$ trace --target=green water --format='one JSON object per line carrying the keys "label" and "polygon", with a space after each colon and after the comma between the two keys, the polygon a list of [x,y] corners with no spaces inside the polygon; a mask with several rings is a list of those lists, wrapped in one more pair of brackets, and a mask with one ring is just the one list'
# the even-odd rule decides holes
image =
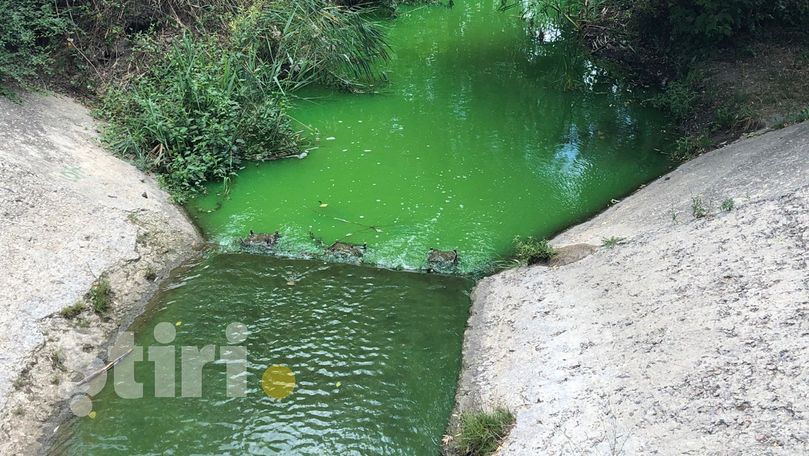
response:
{"label": "green water", "polygon": [[[152,330],[158,322],[181,323],[176,329],[175,346],[228,345],[224,329],[233,321],[247,324],[248,396],[230,399],[226,394],[224,362],[216,362],[204,368],[202,398],[154,398],[154,368],[151,362],[137,363],[136,379],[144,383],[144,399],[121,399],[109,386],[93,399],[96,418],[82,418],[70,423],[51,453],[75,455],[196,454],[404,455],[434,455],[453,404],[455,383],[460,366],[460,343],[468,310],[468,280],[458,277],[384,271],[372,268],[236,254],[215,255],[174,280],[158,298],[155,309],[135,328],[137,344],[145,346],[157,345]],[[287,365],[295,372],[297,383],[292,395],[280,401],[266,396],[258,386],[263,370],[273,364]],[[293,287],[287,284],[289,278],[298,281]],[[177,382],[181,379],[177,361]]]}
{"label": "green water", "polygon": [[603,208],[613,198],[622,196],[665,171],[669,164],[658,150],[668,147],[664,121],[658,112],[643,107],[578,52],[576,44],[563,40],[542,45],[531,39],[515,8],[505,13],[494,12],[499,0],[459,1],[452,10],[440,6],[411,9],[390,24],[389,36],[395,58],[388,66],[389,85],[376,94],[353,94],[321,90],[307,91],[297,103],[293,116],[311,130],[314,143],[308,157],[248,166],[230,186],[228,198],[222,198],[222,185],[212,185],[210,195],[191,203],[192,213],[207,235],[225,245],[252,230],[259,232],[281,231],[285,236],[281,249],[293,254],[317,252],[309,237],[309,231],[328,244],[335,240],[368,244],[367,261],[389,267],[422,268],[429,248],[459,249],[463,271],[478,271],[498,257],[508,253],[515,235],[547,236]]}
{"label": "green water", "polygon": [[[495,13],[499,0],[458,1],[452,10],[439,6],[404,9],[399,18],[388,23],[394,59],[388,66],[389,83],[374,94],[350,94],[312,88],[297,99],[294,115],[314,140],[307,157],[249,166],[223,191],[222,185],[211,185],[209,195],[193,201],[188,208],[208,237],[226,246],[249,231],[282,231],[281,252],[302,257],[319,252],[309,233],[329,243],[335,240],[369,244],[365,261],[389,267],[423,268],[428,248],[459,250],[462,272],[479,272],[509,252],[514,235],[546,236],[600,210],[609,202],[664,172],[670,166],[660,152],[667,147],[666,124],[657,112],[641,107],[636,98],[587,60],[566,39],[540,45],[531,39],[515,12]],[[159,322],[179,323],[175,345],[225,345],[225,326],[237,321],[248,325],[248,397],[226,398],[223,361],[205,367],[202,398],[154,398],[153,363],[139,363],[137,378],[145,384],[145,398],[133,400],[116,397],[110,385],[93,399],[95,418],[78,418],[63,426],[52,454],[89,455],[167,454],[435,455],[452,406],[471,282],[461,277],[406,273],[374,268],[236,254],[219,254],[178,275],[156,299],[153,310],[133,327],[140,345],[154,345],[153,329]],[[296,373],[297,383],[292,395],[281,401],[267,397],[259,387],[261,373],[270,364],[286,365]]]}

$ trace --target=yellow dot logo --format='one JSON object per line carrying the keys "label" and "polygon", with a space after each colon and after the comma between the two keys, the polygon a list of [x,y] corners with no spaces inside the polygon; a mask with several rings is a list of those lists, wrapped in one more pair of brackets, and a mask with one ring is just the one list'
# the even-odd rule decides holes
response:
{"label": "yellow dot logo", "polygon": [[296,383],[295,375],[289,367],[280,365],[274,365],[267,368],[264,372],[261,379],[261,386],[264,392],[269,396],[276,399],[283,399],[289,396],[292,392]]}

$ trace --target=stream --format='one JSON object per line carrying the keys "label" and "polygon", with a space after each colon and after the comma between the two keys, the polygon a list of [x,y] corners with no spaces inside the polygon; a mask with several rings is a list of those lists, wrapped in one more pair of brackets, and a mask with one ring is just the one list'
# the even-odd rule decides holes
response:
{"label": "stream", "polygon": [[[202,397],[157,397],[153,362],[136,362],[135,377],[144,387],[142,399],[124,399],[115,394],[112,381],[92,399],[94,416],[72,419],[62,427],[51,455],[201,454],[436,455],[453,405],[473,276],[504,264],[515,236],[547,236],[588,217],[672,167],[664,153],[671,146],[664,117],[582,55],[576,43],[550,32],[543,44],[532,38],[516,9],[497,13],[498,0],[459,0],[451,9],[441,5],[402,8],[398,18],[387,22],[393,56],[387,71],[389,82],[372,94],[352,94],[313,87],[299,94],[292,114],[312,141],[305,158],[248,165],[229,185],[211,184],[207,195],[190,202],[187,209],[208,238],[223,248],[174,274],[132,329],[138,346],[165,346],[154,338],[159,324],[170,323],[176,333],[171,346],[217,346],[216,360],[203,367]],[[247,356],[244,397],[227,396],[228,362],[223,359],[228,324],[243,323]],[[234,245],[249,232],[281,232],[277,257],[238,253]],[[319,258],[324,246],[337,240],[368,245],[361,265],[328,263]],[[461,261],[454,276],[400,271],[425,269],[428,249],[457,250]],[[261,387],[269,366],[283,366],[295,375],[292,391],[277,398]]]}

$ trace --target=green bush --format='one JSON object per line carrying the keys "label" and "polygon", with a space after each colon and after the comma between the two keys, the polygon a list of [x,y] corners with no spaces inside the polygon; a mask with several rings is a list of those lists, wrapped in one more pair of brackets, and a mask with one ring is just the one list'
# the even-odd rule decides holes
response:
{"label": "green bush", "polygon": [[54,2],[43,0],[0,0],[0,61],[0,93],[8,93],[8,84],[22,85],[39,71],[48,69],[52,60],[51,51],[60,42],[60,38],[69,30],[69,21],[57,14]]}
{"label": "green bush", "polygon": [[531,265],[539,263],[547,263],[556,253],[547,239],[543,239],[539,240],[532,237],[523,238],[515,237],[514,242],[514,253],[516,260],[523,264]]}
{"label": "green bush", "polygon": [[[532,19],[554,13],[561,17],[563,24],[571,24],[577,29],[594,22],[598,22],[602,15],[609,16],[617,10],[627,14],[618,14],[619,21],[611,25],[621,30],[615,30],[631,42],[682,56],[690,56],[694,51],[718,46],[757,32],[768,26],[805,30],[809,25],[809,3],[805,0],[585,0],[530,0],[524,4],[527,16]],[[506,0],[502,0],[503,4],[510,5]]]}
{"label": "green bush", "polygon": [[712,47],[758,31],[764,26],[775,25],[779,27],[806,27],[809,23],[809,3],[804,0],[644,0],[637,1],[622,0],[610,0],[615,4],[622,5],[633,13],[633,27],[642,41],[685,53],[696,48]]}
{"label": "green bush", "polygon": [[459,433],[455,441],[461,454],[471,456],[485,456],[493,454],[497,449],[500,443],[506,436],[514,422],[515,418],[511,412],[503,408],[498,408],[491,412],[480,411],[476,412],[465,412],[461,414]]}
{"label": "green bush", "polygon": [[263,160],[296,152],[299,138],[286,114],[286,92],[313,82],[328,83],[357,88],[379,76],[374,70],[376,62],[387,58],[387,49],[381,29],[362,15],[363,10],[336,6],[328,0],[307,0],[298,2],[257,2],[237,15],[230,24],[230,35],[203,38],[187,32],[165,49],[159,42],[142,38],[139,49],[150,63],[148,70],[130,83],[111,87],[99,112],[110,122],[104,134],[105,141],[115,152],[133,159],[142,168],[159,173],[165,186],[181,201],[211,180],[228,178],[237,171],[245,160]]}
{"label": "green bush", "polygon": [[266,69],[252,57],[222,49],[214,39],[200,41],[187,34],[169,49],[164,59],[151,66],[150,70],[130,86],[113,87],[104,99],[100,114],[110,122],[103,139],[115,152],[134,159],[140,167],[160,174],[163,182],[180,200],[212,179],[220,179],[235,173],[244,158],[263,159],[291,150],[294,146],[295,135],[284,112],[283,101],[263,79]]}

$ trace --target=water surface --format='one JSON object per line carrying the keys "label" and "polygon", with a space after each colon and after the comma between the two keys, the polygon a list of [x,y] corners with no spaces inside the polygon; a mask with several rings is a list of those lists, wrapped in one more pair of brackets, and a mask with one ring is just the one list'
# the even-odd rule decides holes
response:
{"label": "water surface", "polygon": [[[388,23],[394,59],[387,67],[389,83],[373,94],[351,94],[321,89],[308,89],[296,103],[294,115],[314,142],[306,158],[247,166],[224,193],[222,185],[210,185],[210,195],[194,200],[188,208],[209,237],[227,246],[250,231],[284,233],[280,249],[295,256],[319,251],[310,233],[327,244],[336,240],[368,244],[367,261],[389,267],[422,268],[428,248],[459,250],[462,272],[478,272],[509,251],[514,235],[546,236],[584,218],[667,170],[665,122],[658,112],[646,108],[559,35],[544,45],[531,38],[514,11],[496,13],[497,0],[458,0],[452,10],[440,5],[403,9],[399,18]],[[179,323],[175,345],[225,344],[225,326],[238,320],[249,327],[249,395],[245,398],[226,398],[222,362],[206,367],[202,399],[154,399],[152,364],[142,362],[137,376],[145,385],[146,398],[131,401],[116,397],[109,387],[93,400],[97,417],[76,419],[64,428],[54,454],[89,455],[170,454],[435,455],[451,409],[460,362],[461,340],[468,307],[466,278],[393,272],[381,269],[225,253],[208,259],[180,276],[155,299],[155,310],[135,326],[139,344],[154,345],[152,330],[159,322]],[[292,395],[281,401],[269,398],[259,388],[259,376],[269,364],[289,365],[299,380]]]}
{"label": "water surface", "polygon": [[[64,455],[250,454],[341,455],[435,455],[452,406],[460,363],[462,334],[468,311],[468,280],[457,277],[385,271],[373,268],[235,254],[216,255],[176,278],[157,299],[154,310],[135,326],[137,344],[147,347],[157,345],[152,330],[160,322],[178,323],[174,346],[228,345],[224,329],[233,321],[247,325],[248,373],[246,398],[230,398],[226,395],[224,362],[218,361],[204,367],[202,398],[154,398],[154,365],[150,362],[137,363],[136,379],[144,384],[144,399],[123,399],[114,394],[111,378],[106,389],[93,399],[96,416],[70,422],[51,454]],[[297,382],[292,394],[281,401],[267,396],[259,386],[262,373],[270,365],[287,365],[295,374]],[[181,378],[179,353],[177,357],[177,385]]]}
{"label": "water surface", "polygon": [[309,232],[327,244],[337,240],[368,244],[367,261],[390,267],[423,268],[428,248],[459,249],[464,271],[477,271],[510,249],[514,235],[547,236],[602,209],[607,203],[666,171],[669,164],[659,150],[666,148],[665,121],[658,112],[640,106],[635,95],[630,94],[581,54],[576,43],[564,39],[542,44],[531,37],[514,9],[501,14],[495,11],[498,0],[460,0],[450,9],[439,5],[407,9],[388,26],[394,58],[387,68],[389,84],[371,95],[312,89],[303,94],[292,114],[308,129],[314,142],[308,157],[248,166],[231,185],[228,196],[223,198],[221,185],[212,185],[210,195],[191,204],[196,218],[207,234],[225,245],[251,230],[284,233],[283,249],[290,253],[317,252]]}

